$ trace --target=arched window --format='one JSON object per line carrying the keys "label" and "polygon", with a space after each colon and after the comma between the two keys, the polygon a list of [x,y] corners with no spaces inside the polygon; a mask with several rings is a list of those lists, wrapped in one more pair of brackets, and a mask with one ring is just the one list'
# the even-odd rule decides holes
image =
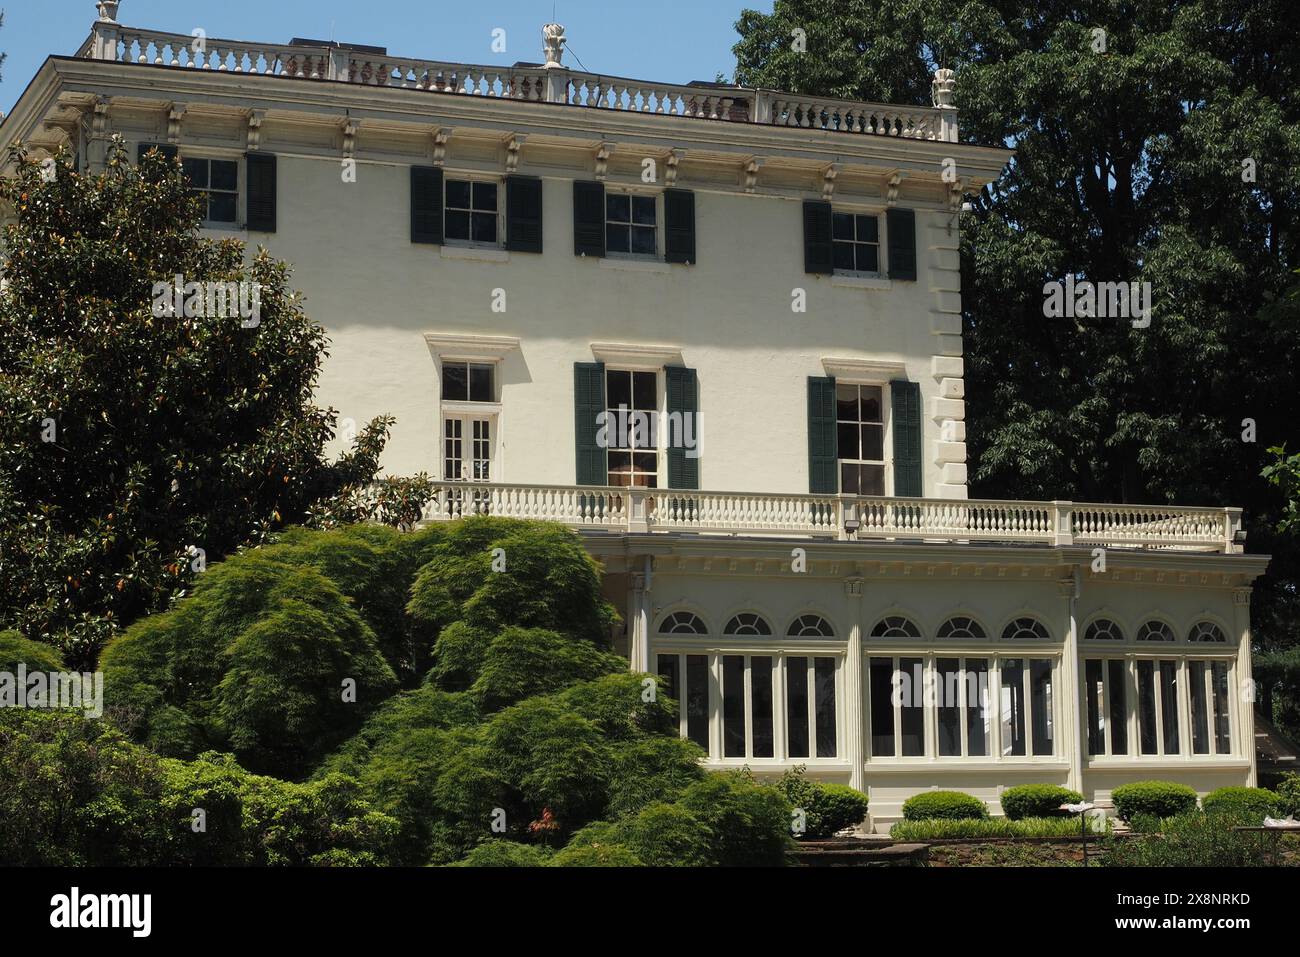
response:
{"label": "arched window", "polygon": [[1001,637],[1001,641],[1038,640],[1048,640],[1050,636],[1044,626],[1035,619],[1028,617],[1021,617],[1013,620],[1005,627]]}
{"label": "arched window", "polygon": [[813,614],[805,614],[795,619],[790,625],[786,635],[790,637],[811,637],[834,638],[834,631],[830,624],[821,616]]}
{"label": "arched window", "polygon": [[958,616],[949,619],[942,624],[937,633],[937,637],[941,639],[951,638],[964,639],[983,639],[987,637],[981,625],[971,618]]}
{"label": "arched window", "polygon": [[[1085,630],[1084,637],[1085,641],[1098,640],[1109,640],[1122,641],[1124,637],[1122,630],[1112,619],[1098,618],[1089,624]],[[1138,638],[1142,637],[1141,631]]]}
{"label": "arched window", "polygon": [[692,613],[684,611],[670,613],[661,623],[659,629],[659,634],[707,635],[707,628],[699,617]]}
{"label": "arched window", "polygon": [[1202,621],[1194,625],[1189,634],[1188,640],[1194,642],[1208,642],[1225,643],[1227,639],[1222,630],[1212,622]]}
{"label": "arched window", "polygon": [[1142,624],[1137,633],[1136,637],[1137,641],[1175,641],[1175,636],[1171,628],[1166,624],[1158,620],[1150,620]]}
{"label": "arched window", "polygon": [[739,613],[731,618],[727,623],[724,629],[724,635],[769,636],[773,633],[767,621],[757,614],[749,613]]}
{"label": "arched window", "polygon": [[921,637],[919,629],[910,619],[900,616],[889,616],[882,619],[875,625],[870,633],[871,638],[898,638],[917,639]]}

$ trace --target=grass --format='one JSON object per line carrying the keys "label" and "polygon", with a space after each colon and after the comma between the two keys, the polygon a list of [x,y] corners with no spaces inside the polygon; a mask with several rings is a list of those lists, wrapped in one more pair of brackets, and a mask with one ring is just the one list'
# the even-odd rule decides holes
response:
{"label": "grass", "polygon": [[[911,841],[975,838],[1056,837],[1077,837],[1080,833],[1079,820],[1072,818],[1026,818],[1015,821],[1003,818],[962,820],[899,821],[891,827],[890,836],[896,840]],[[1095,829],[1095,821],[1090,823],[1090,836],[1101,836]],[[1110,826],[1108,821],[1104,826],[1108,833]]]}

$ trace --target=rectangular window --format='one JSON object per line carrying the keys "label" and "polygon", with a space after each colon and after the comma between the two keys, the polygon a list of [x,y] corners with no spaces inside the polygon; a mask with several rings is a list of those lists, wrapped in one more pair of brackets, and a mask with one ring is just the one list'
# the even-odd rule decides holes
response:
{"label": "rectangular window", "polygon": [[1139,729],[1139,749],[1142,754],[1158,754],[1158,710],[1156,698],[1155,661],[1145,659],[1136,661],[1137,673],[1137,694]]}
{"label": "rectangular window", "polygon": [[894,664],[892,658],[870,658],[869,670],[871,754],[877,757],[892,757],[896,756],[893,690]]}
{"label": "rectangular window", "polygon": [[723,713],[723,752],[725,757],[746,757],[745,697],[744,680],[745,669],[743,656],[735,655],[723,656],[722,681]]}
{"label": "rectangular window", "polygon": [[962,672],[959,658],[937,658],[935,664],[935,674],[937,701],[938,750],[940,756],[960,756],[962,752],[962,735],[961,692]]}
{"label": "rectangular window", "polygon": [[655,196],[611,192],[606,191],[606,253],[632,256],[653,257],[657,255],[657,201]]}
{"label": "rectangular window", "polygon": [[809,735],[808,658],[799,656],[785,658],[787,715],[788,753],[791,758],[809,758]]}
{"label": "rectangular window", "polygon": [[1231,754],[1231,742],[1228,691],[1228,666],[1226,662],[1217,661],[1211,663],[1213,718],[1216,754]]}
{"label": "rectangular window", "polygon": [[1101,708],[1104,692],[1103,662],[1098,659],[1088,659],[1085,663],[1085,688],[1088,718],[1088,746],[1090,755],[1104,755],[1106,751],[1106,738],[1105,717]]}
{"label": "rectangular window", "polygon": [[880,496],[885,494],[883,386],[875,385],[857,385],[836,383],[836,408],[837,454],[840,470],[840,491],[844,494]]}
{"label": "rectangular window", "polygon": [[1179,667],[1177,661],[1163,660],[1159,662],[1160,680],[1159,692],[1161,708],[1163,739],[1163,754],[1180,754],[1180,734],[1178,684],[1179,680]]}
{"label": "rectangular window", "polygon": [[498,184],[494,182],[445,179],[444,229],[445,240],[472,244],[493,246],[498,245]]}
{"label": "rectangular window", "polygon": [[879,219],[875,215],[844,212],[833,212],[832,231],[834,266],[835,272],[878,275],[880,270],[879,257]]}
{"label": "rectangular window", "polygon": [[1126,662],[1122,660],[1108,660],[1107,665],[1107,683],[1110,755],[1122,755],[1128,753],[1127,732],[1127,673]]}
{"label": "rectangular window", "polygon": [[234,224],[238,219],[239,163],[235,160],[223,160],[189,157],[183,157],[182,162],[183,172],[189,184],[191,191],[202,199],[204,204],[204,221],[213,223]]}
{"label": "rectangular window", "polygon": [[992,727],[989,712],[990,699],[988,661],[984,659],[965,659],[965,678],[964,685],[967,737],[967,755],[972,756],[988,756],[990,751],[990,739]]}
{"label": "rectangular window", "polygon": [[750,659],[750,666],[752,729],[752,756],[756,758],[770,758],[774,756],[773,689],[773,659],[769,656],[755,656]]}
{"label": "rectangular window", "polygon": [[608,480],[611,486],[657,487],[658,458],[657,454],[658,376],[657,372],[608,369],[606,373]]}
{"label": "rectangular window", "polygon": [[442,366],[442,382],[441,399],[451,401],[496,402],[494,382],[494,366],[489,363],[477,363],[454,361],[443,361]]}
{"label": "rectangular window", "polygon": [[818,758],[833,758],[837,755],[836,712],[836,659],[828,657],[816,657],[814,661],[816,749]]}
{"label": "rectangular window", "polygon": [[901,700],[899,721],[902,756],[925,756],[924,679],[924,667],[922,658],[899,658]]}
{"label": "rectangular window", "polygon": [[1024,690],[1025,669],[1023,659],[1006,659],[1001,662],[1001,747],[1003,756],[1022,756],[1027,754],[1026,722]]}
{"label": "rectangular window", "polygon": [[685,702],[686,736],[706,751],[710,751],[709,732],[709,676],[708,657],[704,655],[686,655],[686,689]]}
{"label": "rectangular window", "polygon": [[1031,659],[1029,676],[1030,684],[1032,753],[1036,756],[1045,756],[1054,754],[1054,717],[1052,661],[1045,659]]}

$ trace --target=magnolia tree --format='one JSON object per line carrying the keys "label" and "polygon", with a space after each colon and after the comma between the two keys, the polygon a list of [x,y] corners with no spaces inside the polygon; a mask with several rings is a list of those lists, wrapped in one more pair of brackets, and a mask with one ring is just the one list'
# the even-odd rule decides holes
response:
{"label": "magnolia tree", "polygon": [[312,394],[329,340],[303,311],[301,295],[289,288],[287,266],[232,239],[216,241],[199,237],[200,209],[177,164],[152,151],[133,165],[117,140],[102,173],[78,174],[65,156],[34,162],[15,150],[16,175],[0,183],[0,199],[12,220],[5,230],[4,285],[0,297],[0,625],[57,646],[73,665],[87,664],[115,629],[170,602],[212,561],[291,523],[329,525],[375,518],[409,525],[432,493],[428,478],[375,481],[392,418],[379,417],[360,430],[352,447],[332,462],[323,452],[336,433],[337,412],[315,406]]}

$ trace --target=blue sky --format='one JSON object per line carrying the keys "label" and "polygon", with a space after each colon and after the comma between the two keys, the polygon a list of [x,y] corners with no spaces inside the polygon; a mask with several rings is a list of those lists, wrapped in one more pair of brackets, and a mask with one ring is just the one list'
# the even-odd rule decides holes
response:
{"label": "blue sky", "polygon": [[[540,27],[551,19],[553,0],[223,0],[122,0],[118,19],[125,25],[188,34],[198,26],[210,36],[283,43],[294,36],[381,45],[396,55],[485,64],[542,61]],[[730,75],[735,65],[731,49],[737,38],[733,25],[743,7],[770,12],[773,0],[554,0],[556,19],[566,26],[572,52],[564,62],[574,66],[574,53],[590,71],[671,82],[713,79],[719,71]],[[0,111],[8,112],[48,54],[72,55],[88,34],[96,13],[93,0],[0,0],[6,16],[0,35],[0,50],[8,54],[0,81]],[[507,52],[498,55],[490,49],[493,28],[506,29]]]}

